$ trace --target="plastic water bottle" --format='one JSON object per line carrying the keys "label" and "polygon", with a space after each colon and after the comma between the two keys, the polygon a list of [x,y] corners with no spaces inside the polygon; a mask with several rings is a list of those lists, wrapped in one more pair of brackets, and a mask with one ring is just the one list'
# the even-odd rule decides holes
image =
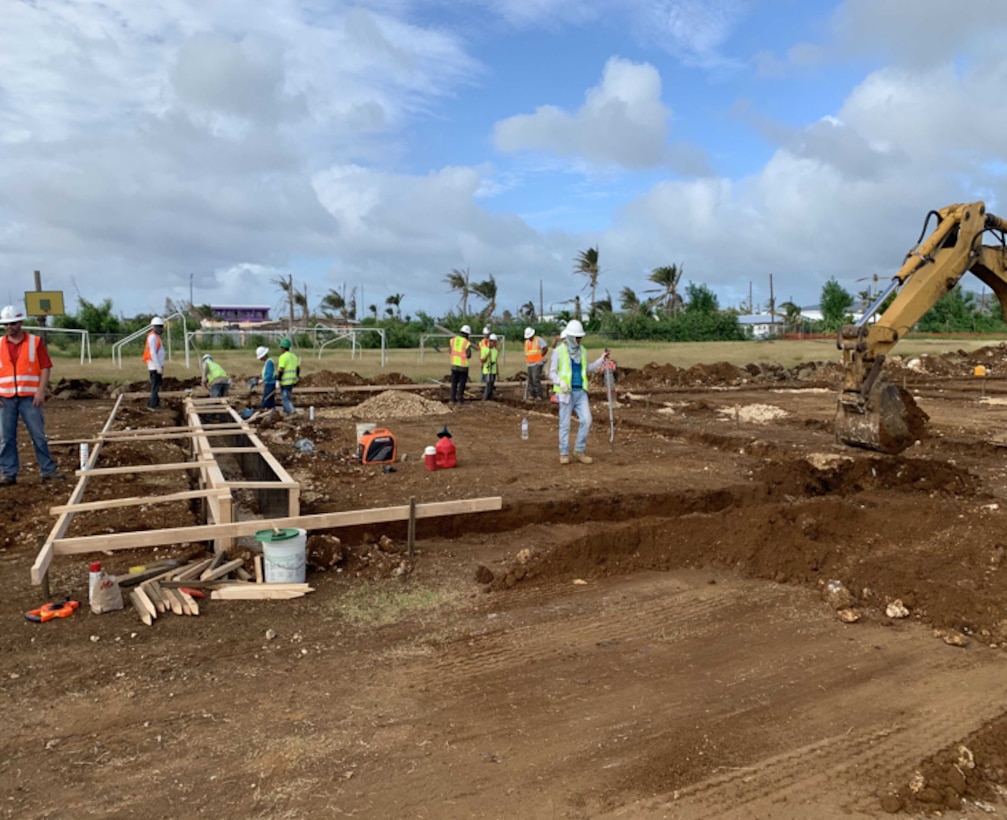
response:
{"label": "plastic water bottle", "polygon": [[89,604],[93,599],[94,591],[100,580],[102,569],[102,564],[98,561],[94,561],[89,566]]}
{"label": "plastic water bottle", "polygon": [[80,458],[80,469],[85,471],[88,467],[89,455],[89,445],[86,441],[80,444],[79,452]]}
{"label": "plastic water bottle", "polygon": [[528,421],[526,417],[523,417],[521,424],[521,436],[522,440],[528,440],[529,434]]}

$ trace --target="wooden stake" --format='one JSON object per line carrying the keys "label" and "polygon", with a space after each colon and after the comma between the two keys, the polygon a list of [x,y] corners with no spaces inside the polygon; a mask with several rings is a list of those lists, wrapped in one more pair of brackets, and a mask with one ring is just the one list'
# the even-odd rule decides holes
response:
{"label": "wooden stake", "polygon": [[409,514],[407,534],[407,540],[408,556],[413,558],[415,550],[416,507],[416,501],[414,496],[410,496],[409,503]]}

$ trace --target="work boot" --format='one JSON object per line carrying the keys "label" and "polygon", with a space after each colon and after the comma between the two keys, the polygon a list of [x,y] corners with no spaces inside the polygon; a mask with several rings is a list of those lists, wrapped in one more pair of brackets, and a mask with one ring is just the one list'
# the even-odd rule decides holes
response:
{"label": "work boot", "polygon": [[559,460],[560,465],[566,465],[570,464],[570,455],[560,455]]}
{"label": "work boot", "polygon": [[590,464],[593,462],[593,458],[589,456],[582,452],[575,452],[575,456],[577,460],[581,463],[586,464]]}
{"label": "work boot", "polygon": [[57,472],[42,476],[42,481],[45,482],[56,481],[61,482],[66,480],[66,476],[62,473],[57,471]]}
{"label": "work boot", "polygon": [[0,486],[7,486],[16,484],[16,476],[0,476]]}

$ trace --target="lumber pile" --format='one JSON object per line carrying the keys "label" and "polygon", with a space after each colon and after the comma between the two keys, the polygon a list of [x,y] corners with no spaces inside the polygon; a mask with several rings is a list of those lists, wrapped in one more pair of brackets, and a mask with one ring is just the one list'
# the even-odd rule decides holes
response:
{"label": "lumber pile", "polygon": [[261,556],[255,555],[255,576],[245,569],[243,559],[226,560],[226,552],[220,551],[212,557],[183,564],[177,561],[167,561],[146,566],[116,577],[123,591],[129,590],[128,596],[140,619],[149,626],[161,615],[168,613],[183,616],[198,616],[200,612],[199,600],[207,598],[221,600],[284,600],[303,596],[315,590],[306,583],[262,583]]}

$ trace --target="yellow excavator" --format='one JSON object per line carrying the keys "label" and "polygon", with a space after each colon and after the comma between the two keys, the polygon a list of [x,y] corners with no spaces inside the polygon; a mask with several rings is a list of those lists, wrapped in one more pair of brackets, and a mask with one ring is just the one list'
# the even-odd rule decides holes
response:
{"label": "yellow excavator", "polygon": [[[886,380],[882,371],[886,355],[931,307],[949,292],[964,274],[970,271],[995,293],[1007,317],[1007,221],[987,212],[983,202],[951,205],[927,215],[921,236],[886,289],[882,291],[857,324],[842,326],[836,344],[842,350],[844,372],[835,421],[836,439],[847,444],[893,454],[901,452],[923,436],[928,418],[908,392]],[[870,320],[894,292],[896,296],[873,324]],[[999,246],[981,244],[986,231],[999,240]],[[931,217],[936,217],[936,228],[924,239]]]}

